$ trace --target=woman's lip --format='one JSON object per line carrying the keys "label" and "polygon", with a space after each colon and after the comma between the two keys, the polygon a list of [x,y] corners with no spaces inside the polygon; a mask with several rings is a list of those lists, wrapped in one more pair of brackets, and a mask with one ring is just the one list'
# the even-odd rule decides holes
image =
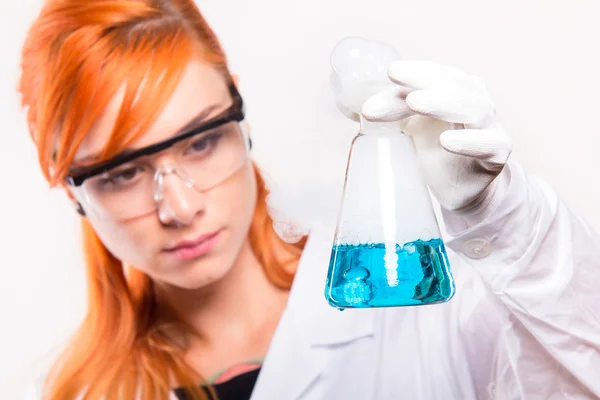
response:
{"label": "woman's lip", "polygon": [[217,245],[220,235],[220,230],[208,235],[204,235],[195,241],[191,242],[181,242],[182,245],[178,245],[165,251],[166,253],[184,261],[200,257],[211,251]]}
{"label": "woman's lip", "polygon": [[206,240],[219,233],[219,231],[215,231],[210,233],[204,234],[193,240],[184,240],[179,242],[174,245],[164,249],[163,251],[167,252],[171,252],[176,251],[181,249],[194,247]]}

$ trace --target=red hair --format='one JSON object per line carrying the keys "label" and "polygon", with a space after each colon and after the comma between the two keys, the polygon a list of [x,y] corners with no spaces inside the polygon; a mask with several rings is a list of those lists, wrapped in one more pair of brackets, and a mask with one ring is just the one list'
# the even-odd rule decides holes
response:
{"label": "red hair", "polygon": [[[97,162],[113,156],[147,130],[167,103],[190,59],[197,55],[228,77],[229,72],[225,55],[217,39],[192,0],[49,0],[30,29],[22,52],[22,74],[19,87],[32,138],[37,147],[40,166],[51,186],[61,185],[80,143],[120,87],[126,85],[124,99],[110,139]],[[82,225],[87,270],[88,308],[84,321],[54,365],[46,382],[45,399],[58,400],[74,398],[85,393],[86,399],[119,398],[167,399],[173,383],[186,388],[192,399],[207,398],[198,386],[203,379],[183,360],[185,348],[170,341],[166,332],[168,327],[155,318],[155,301],[152,282],[146,274],[134,269],[125,274],[123,264],[107,250],[87,220],[83,218]],[[276,234],[266,206],[267,189],[257,167],[258,200],[249,234],[252,247],[273,285],[289,289],[294,276],[293,268],[305,244],[305,239],[295,244],[284,243]],[[276,256],[282,248],[291,258],[283,261]]]}

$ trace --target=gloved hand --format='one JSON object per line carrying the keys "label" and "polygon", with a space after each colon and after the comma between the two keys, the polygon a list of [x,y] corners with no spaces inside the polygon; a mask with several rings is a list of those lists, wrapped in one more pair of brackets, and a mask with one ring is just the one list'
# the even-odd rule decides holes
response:
{"label": "gloved hand", "polygon": [[390,79],[397,84],[371,97],[362,106],[362,117],[372,121],[393,121],[402,120],[405,133],[413,137],[422,171],[429,186],[443,209],[459,215],[473,225],[487,216],[502,198],[508,183],[508,177],[501,173],[511,153],[512,143],[497,120],[493,104],[481,80],[465,73],[454,67],[423,61],[396,61],[389,66],[388,73]]}

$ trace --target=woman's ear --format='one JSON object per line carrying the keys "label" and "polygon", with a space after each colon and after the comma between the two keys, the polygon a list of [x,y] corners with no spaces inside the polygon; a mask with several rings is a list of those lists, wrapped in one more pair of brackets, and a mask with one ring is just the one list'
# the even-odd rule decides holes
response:
{"label": "woman's ear", "polygon": [[231,74],[232,79],[234,84],[235,84],[236,87],[239,87],[239,75],[235,74]]}

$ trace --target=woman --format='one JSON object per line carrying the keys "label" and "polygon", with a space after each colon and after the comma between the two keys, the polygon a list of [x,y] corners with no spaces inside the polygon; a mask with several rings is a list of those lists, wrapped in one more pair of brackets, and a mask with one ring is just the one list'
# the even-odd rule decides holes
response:
{"label": "woman", "polygon": [[[548,187],[526,175],[515,162],[507,162],[511,144],[477,103],[473,108],[447,111],[434,90],[427,90],[441,76],[456,83],[464,77],[443,67],[414,64],[399,64],[389,74],[399,86],[370,100],[364,107],[365,118],[385,120],[410,118],[407,127],[415,137],[428,181],[442,205],[450,231],[447,246],[458,289],[453,301],[430,307],[380,309],[339,312],[327,305],[323,297],[324,276],[331,249],[331,237],[316,232],[292,245],[276,236],[265,202],[267,193],[259,171],[251,161],[249,131],[244,119],[242,100],[218,42],[191,0],[50,0],[30,30],[23,52],[23,72],[20,88],[41,167],[51,185],[61,185],[82,217],[89,295],[88,315],[34,396],[52,399],[164,399],[168,398],[353,399],[593,398],[600,395],[600,381],[592,372],[600,370],[598,297],[594,284],[600,277],[594,250],[600,248],[599,237],[565,207]],[[443,120],[479,127],[486,148],[473,130],[457,130],[438,138]]]}

